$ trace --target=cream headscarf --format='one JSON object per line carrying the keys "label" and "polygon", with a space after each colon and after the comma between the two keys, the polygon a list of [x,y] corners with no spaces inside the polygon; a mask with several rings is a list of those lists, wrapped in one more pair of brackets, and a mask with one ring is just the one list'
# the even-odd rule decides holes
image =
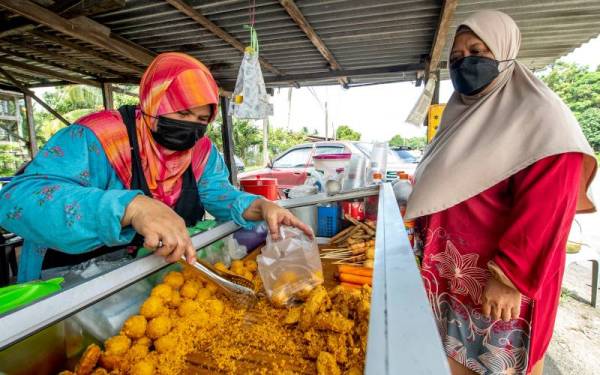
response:
{"label": "cream headscarf", "polygon": [[[443,114],[442,121],[437,134],[425,153],[415,175],[416,184],[408,202],[406,218],[411,219],[442,211],[471,198],[544,158],[553,155],[572,152],[584,153],[584,159],[577,208],[578,212],[595,212],[595,207],[588,190],[597,168],[594,152],[585,138],[576,119],[560,98],[518,61],[499,63],[501,73],[494,83],[494,87],[485,93],[468,97],[454,92]],[[501,12],[488,10],[475,13],[461,24],[469,28],[489,47],[496,60],[516,59],[520,46],[520,31],[512,18]],[[553,197],[540,197],[541,201]]]}

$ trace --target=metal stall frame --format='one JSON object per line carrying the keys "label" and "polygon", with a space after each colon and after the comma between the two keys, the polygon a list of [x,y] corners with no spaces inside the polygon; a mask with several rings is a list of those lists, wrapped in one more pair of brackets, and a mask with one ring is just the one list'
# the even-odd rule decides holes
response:
{"label": "metal stall frame", "polygon": [[[322,194],[279,202],[282,206],[290,208],[379,195],[376,246],[375,268],[365,373],[369,375],[428,374],[442,375],[449,374],[447,362],[411,247],[409,243],[391,185],[383,185],[359,189],[332,196]],[[147,256],[32,304],[0,317],[0,351],[53,324],[58,322],[169,265],[162,257]],[[192,241],[196,247],[204,247],[236,231],[241,228],[232,222],[227,222],[208,231],[193,236]]]}

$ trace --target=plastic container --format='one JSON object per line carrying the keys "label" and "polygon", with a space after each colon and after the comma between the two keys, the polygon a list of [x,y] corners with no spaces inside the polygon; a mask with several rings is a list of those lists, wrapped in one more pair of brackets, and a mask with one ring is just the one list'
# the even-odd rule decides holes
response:
{"label": "plastic container", "polygon": [[399,173],[399,180],[394,183],[393,188],[394,193],[395,197],[400,209],[402,215],[403,217],[406,211],[407,202],[412,192],[412,185],[410,182],[408,174],[404,173]]}
{"label": "plastic container", "polygon": [[335,176],[338,169],[345,169],[350,161],[352,154],[350,153],[339,153],[335,154],[322,154],[313,156],[314,168],[324,172],[326,176]]}
{"label": "plastic container", "polygon": [[268,232],[266,224],[262,223],[251,229],[246,229],[242,228],[234,233],[233,236],[239,244],[246,247],[250,251],[254,250],[261,244],[265,242]]}
{"label": "plastic container", "polygon": [[366,186],[367,166],[367,159],[362,156],[357,154],[353,154],[350,160],[349,164],[343,184],[342,190],[345,191],[361,188]]}
{"label": "plastic container", "polygon": [[317,208],[318,212],[318,222],[317,235],[320,237],[331,237],[338,233],[341,228],[340,211],[340,207],[336,204],[332,204],[328,206],[322,206]]}
{"label": "plastic container", "polygon": [[388,142],[374,142],[371,152],[370,182],[375,184],[383,181],[387,173],[387,166]]}
{"label": "plastic container", "polygon": [[240,185],[243,191],[254,194],[263,196],[268,199],[273,201],[279,198],[278,194],[277,185],[277,179],[273,178],[261,178],[259,175],[256,179],[252,179],[240,180]]}
{"label": "plastic container", "polygon": [[12,310],[59,291],[61,290],[61,285],[64,281],[63,277],[59,277],[44,281],[37,281],[13,285],[6,287],[0,289],[0,314]]}
{"label": "plastic container", "polygon": [[[312,206],[307,206],[289,209],[298,219],[312,228],[313,232],[317,233],[318,227],[317,219],[318,215],[317,207],[314,205],[310,205]],[[308,185],[302,185],[291,189],[287,196],[291,199],[300,198],[317,194],[317,187]]]}

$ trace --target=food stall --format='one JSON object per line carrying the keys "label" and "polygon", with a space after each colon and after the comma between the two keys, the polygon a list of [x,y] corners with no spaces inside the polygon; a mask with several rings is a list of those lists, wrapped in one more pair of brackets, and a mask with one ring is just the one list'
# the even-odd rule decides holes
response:
{"label": "food stall", "polygon": [[[284,206],[290,208],[378,196],[374,269],[364,374],[448,374],[446,359],[419,273],[403,224],[391,185],[385,184],[340,193],[334,196],[328,196],[324,193],[280,202]],[[149,255],[111,270],[38,301],[0,316],[0,372],[13,374],[30,373],[54,373],[69,366],[67,357],[77,360],[90,340],[84,338],[92,336],[79,324],[73,324],[72,315],[94,309],[108,299],[118,300],[119,296],[141,302],[151,291],[135,288],[141,283],[156,279],[165,268],[172,267],[160,257]],[[207,246],[239,229],[234,223],[229,222],[191,237],[196,249]],[[193,368],[188,373],[212,373],[199,371],[194,372]],[[240,347],[242,355],[247,348]],[[104,306],[105,314],[111,314]]]}

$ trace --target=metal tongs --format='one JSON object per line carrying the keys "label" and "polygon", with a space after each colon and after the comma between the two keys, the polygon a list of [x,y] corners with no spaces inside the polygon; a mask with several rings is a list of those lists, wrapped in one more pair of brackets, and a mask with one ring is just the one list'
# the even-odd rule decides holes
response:
{"label": "metal tongs", "polygon": [[[224,293],[230,299],[236,304],[247,308],[252,307],[258,300],[257,296],[253,289],[254,287],[252,282],[240,276],[224,272],[217,269],[211,265],[201,260],[196,260],[191,266],[201,273],[202,273],[204,277],[217,285]],[[187,263],[185,256],[182,256],[182,260]]]}

